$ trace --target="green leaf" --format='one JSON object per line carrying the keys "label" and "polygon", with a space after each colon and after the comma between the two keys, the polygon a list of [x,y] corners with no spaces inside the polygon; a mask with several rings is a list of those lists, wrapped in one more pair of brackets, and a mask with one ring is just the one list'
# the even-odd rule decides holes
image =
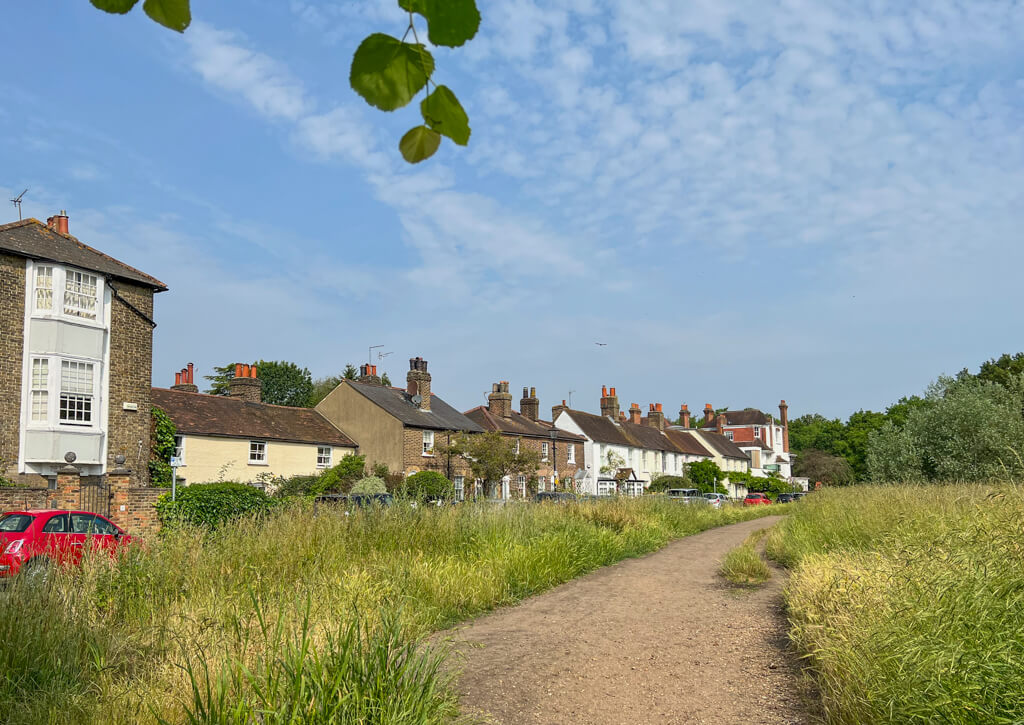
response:
{"label": "green leaf", "polygon": [[421,113],[427,124],[434,130],[448,137],[457,144],[464,146],[468,144],[471,131],[468,120],[468,116],[455,95],[448,87],[440,85],[421,102]]}
{"label": "green leaf", "polygon": [[418,13],[427,20],[429,40],[436,45],[458,47],[474,37],[479,27],[481,17],[474,0],[399,0],[399,6],[406,11]]}
{"label": "green leaf", "polygon": [[351,65],[350,80],[351,87],[371,105],[386,111],[392,111],[408,104],[426,83],[434,68],[433,58],[423,45],[406,43],[386,34],[376,33],[365,38],[356,51]]}
{"label": "green leaf", "polygon": [[189,0],[145,0],[143,8],[147,15],[156,22],[168,28],[182,33],[190,25],[191,19]]}
{"label": "green leaf", "polygon": [[137,4],[138,0],[90,0],[93,6],[108,13],[121,14],[127,13]]}
{"label": "green leaf", "polygon": [[425,126],[421,125],[413,128],[403,136],[399,144],[400,150],[405,160],[410,163],[417,163],[431,157],[437,150],[441,140],[440,134]]}

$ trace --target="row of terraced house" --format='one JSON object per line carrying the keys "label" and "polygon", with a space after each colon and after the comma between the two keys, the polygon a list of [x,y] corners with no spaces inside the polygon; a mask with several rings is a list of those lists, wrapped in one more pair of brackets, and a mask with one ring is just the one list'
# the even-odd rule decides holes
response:
{"label": "row of terraced house", "polygon": [[729,411],[716,415],[708,404],[700,427],[691,427],[689,409],[683,404],[676,425],[667,421],[660,403],[651,403],[645,414],[637,403],[622,412],[615,387],[602,389],[599,415],[570,408],[562,401],[543,419],[535,388],[526,387],[515,411],[509,381],[494,382],[487,404],[462,413],[433,391],[427,360],[411,358],[404,388],[383,384],[374,365],[363,365],[356,380],[344,380],[313,409],[263,404],[257,367],[237,365],[226,396],[199,393],[191,363],[174,373],[172,386],[152,387],[153,298],[168,289],[162,282],[85,244],[70,234],[68,216],[62,212],[43,223],[33,218],[0,226],[0,476],[17,483],[52,490],[59,475],[73,469],[86,486],[114,472],[130,472],[133,486],[147,486],[152,405],[164,410],[174,423],[182,481],[253,480],[313,473],[332,466],[345,454],[355,452],[405,474],[437,469],[455,483],[458,496],[468,495],[474,483],[465,460],[442,453],[455,436],[493,431],[539,453],[541,464],[535,475],[503,481],[493,494],[503,498],[523,496],[534,481],[539,489],[565,488],[598,495],[613,493],[640,494],[659,474],[682,475],[688,463],[713,459],[723,471],[791,476],[786,403],[780,404],[779,419],[756,410]]}

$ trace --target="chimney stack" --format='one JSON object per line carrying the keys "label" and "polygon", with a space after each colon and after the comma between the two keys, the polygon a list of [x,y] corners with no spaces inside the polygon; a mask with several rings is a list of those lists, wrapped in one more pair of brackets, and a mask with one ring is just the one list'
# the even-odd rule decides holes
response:
{"label": "chimney stack", "polygon": [[783,431],[783,452],[789,452],[788,415],[788,406],[785,400],[781,400],[779,407],[780,415]]}
{"label": "chimney stack", "polygon": [[52,216],[47,219],[47,226],[54,231],[64,235],[69,235],[69,219],[65,210],[62,210],[58,215]]}
{"label": "chimney stack", "polygon": [[198,388],[194,383],[193,377],[194,371],[193,363],[188,363],[187,367],[175,373],[175,385],[170,389],[178,391],[197,393],[199,392]]}
{"label": "chimney stack", "polygon": [[420,357],[410,359],[410,369],[407,375],[407,393],[411,396],[422,396],[418,406],[421,410],[430,411],[431,407],[431,376],[428,371],[428,363]]}
{"label": "chimney stack", "polygon": [[726,417],[725,413],[720,413],[717,417],[716,431],[720,434],[724,434],[724,430],[726,423]]}
{"label": "chimney stack", "polygon": [[566,400],[563,399],[560,405],[556,405],[552,407],[552,423],[554,423],[560,413],[565,410],[569,409],[566,403]]}
{"label": "chimney stack", "polygon": [[638,403],[631,403],[629,414],[631,423],[638,425],[642,424],[642,415],[640,407]]}
{"label": "chimney stack", "polygon": [[615,387],[609,388],[602,386],[602,396],[600,401],[601,417],[610,417],[614,420],[620,417],[620,409]]}
{"label": "chimney stack", "polygon": [[665,429],[665,418],[661,403],[651,404],[647,419],[649,426],[662,431]]}
{"label": "chimney stack", "polygon": [[229,396],[247,402],[260,403],[262,382],[258,378],[256,365],[240,364],[235,365],[235,376],[229,383]]}
{"label": "chimney stack", "polygon": [[509,391],[509,381],[502,381],[492,384],[492,391],[488,396],[488,410],[494,415],[500,418],[507,418],[511,417],[512,407],[512,397]]}
{"label": "chimney stack", "polygon": [[680,411],[680,417],[681,425],[685,428],[690,428],[691,416],[690,412],[686,404],[682,404]]}
{"label": "chimney stack", "polygon": [[525,417],[536,422],[539,418],[539,400],[536,394],[536,388],[533,387],[529,388],[523,387],[523,396],[520,402],[520,413]]}
{"label": "chimney stack", "polygon": [[366,363],[360,366],[360,371],[359,376],[355,379],[359,382],[368,383],[378,385],[382,385],[381,379],[377,373],[377,366]]}
{"label": "chimney stack", "polygon": [[619,411],[618,415],[619,419],[619,422],[627,422],[627,417],[625,412],[623,411]]}
{"label": "chimney stack", "polygon": [[704,411],[704,427],[707,428],[713,423],[714,419],[714,411],[710,403],[706,403]]}

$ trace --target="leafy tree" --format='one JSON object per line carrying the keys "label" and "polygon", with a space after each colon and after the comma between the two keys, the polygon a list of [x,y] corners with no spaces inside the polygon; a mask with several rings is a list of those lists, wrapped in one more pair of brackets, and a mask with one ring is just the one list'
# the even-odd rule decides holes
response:
{"label": "leafy tree", "polygon": [[489,493],[507,476],[513,478],[519,475],[534,476],[540,464],[540,454],[523,446],[517,453],[515,441],[504,437],[496,432],[488,432],[483,434],[461,435],[454,439],[450,446],[443,445],[435,446],[435,450],[441,457],[449,453],[462,457],[466,460],[470,467],[474,477],[483,481]]}
{"label": "leafy tree", "polygon": [[375,476],[367,476],[357,481],[352,487],[350,491],[351,494],[361,494],[365,495],[374,494],[382,494],[387,493],[387,488],[385,482],[382,478]]}
{"label": "leafy tree", "polygon": [[1013,355],[1004,354],[997,359],[989,360],[982,364],[976,377],[980,380],[1005,386],[1009,386],[1015,378],[1019,378],[1024,375],[1024,352],[1020,352]]}
{"label": "leafy tree", "polygon": [[599,469],[601,474],[616,474],[617,479],[620,471],[622,471],[626,464],[625,459],[613,450],[608,450],[605,456],[605,460],[603,464]]}
{"label": "leafy tree", "polygon": [[652,481],[647,490],[650,493],[662,493],[670,489],[692,487],[690,481],[684,477],[668,475],[658,475],[652,479]]}
{"label": "leafy tree", "polygon": [[436,500],[447,500],[454,497],[454,486],[452,482],[439,472],[433,471],[421,471],[408,477],[405,482],[405,490],[407,495],[414,499],[423,501]]}
{"label": "leafy tree", "polygon": [[365,456],[354,454],[346,454],[337,464],[320,475],[311,493],[317,495],[324,493],[348,493],[352,486],[365,475]]}
{"label": "leafy tree", "polygon": [[720,469],[714,461],[708,459],[688,464],[687,469],[687,475],[694,488],[698,488],[702,492],[716,492],[725,477],[725,473]]}
{"label": "leafy tree", "polygon": [[344,369],[342,376],[344,379],[351,380],[356,380],[358,377],[358,369],[353,365],[349,362]]}
{"label": "leafy tree", "polygon": [[806,477],[812,482],[820,481],[825,484],[832,485],[846,485],[854,482],[856,478],[852,467],[846,458],[815,449],[809,449],[802,452],[794,464],[794,475]]}
{"label": "leafy tree", "polygon": [[383,385],[388,387],[392,387],[392,382],[389,377],[386,371],[382,376],[381,380]]}
{"label": "leafy tree", "polygon": [[[151,453],[148,465],[151,484],[159,486],[171,483],[172,473],[170,463],[175,447],[176,428],[172,420],[160,407],[152,406],[151,411],[152,426],[151,431]],[[0,469],[0,474],[4,473]]]}
{"label": "leafy tree", "polygon": [[314,407],[331,393],[342,381],[342,376],[327,376],[313,380],[310,394],[308,402],[308,407]]}
{"label": "leafy tree", "polygon": [[229,394],[230,388],[230,382],[234,377],[236,367],[236,363],[232,363],[224,366],[214,366],[212,375],[203,376],[210,384],[206,392],[210,394],[225,396]]}
{"label": "leafy tree", "polygon": [[[270,404],[303,407],[309,406],[313,394],[314,386],[309,370],[287,361],[269,361],[261,360],[256,363],[258,377],[262,380],[261,395],[262,401]],[[203,376],[211,382],[207,392],[216,395],[229,395],[231,380],[234,378],[236,363],[223,366],[215,366],[213,375]]]}
{"label": "leafy tree", "polygon": [[[433,56],[419,38],[413,15],[419,14],[427,24],[427,39],[435,46],[460,47],[475,36],[481,19],[474,0],[398,0],[398,7],[408,14],[408,24],[401,39],[382,33],[371,34],[360,43],[352,59],[349,81],[352,88],[370,105],[385,111],[393,111],[408,105],[422,89],[425,93],[419,107],[424,124],[415,126],[403,136],[399,143],[400,154],[410,163],[417,163],[435,154],[443,135],[459,145],[467,145],[471,134],[468,116],[455,95],[447,86],[435,84],[432,79],[435,68]],[[145,13],[156,22],[175,31],[184,32],[191,23],[190,0],[145,0],[143,7]],[[137,4],[138,0],[90,0],[94,6],[109,13],[126,14]],[[411,33],[413,42],[406,42]]]}

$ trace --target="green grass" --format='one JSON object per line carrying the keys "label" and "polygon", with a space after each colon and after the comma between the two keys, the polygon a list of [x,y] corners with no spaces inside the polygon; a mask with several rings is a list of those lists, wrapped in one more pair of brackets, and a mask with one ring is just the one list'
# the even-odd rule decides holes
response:
{"label": "green grass", "polygon": [[262,520],[241,521],[210,532],[186,528],[130,549],[116,563],[100,555],[73,571],[57,572],[46,586],[15,585],[0,593],[0,722],[11,723],[441,723],[456,718],[455,701],[442,664],[445,651],[422,644],[425,635],[488,610],[520,600],[599,567],[656,550],[671,540],[716,526],[774,513],[766,508],[715,510],[651,498],[562,505],[468,505],[446,509],[398,507],[346,516],[301,505],[287,507]]}
{"label": "green grass", "polygon": [[758,551],[758,545],[768,532],[768,529],[761,529],[748,535],[742,544],[730,550],[723,559],[720,568],[721,574],[731,583],[737,586],[758,586],[766,582],[771,576],[771,570]]}
{"label": "green grass", "polygon": [[785,595],[794,638],[821,693],[823,712],[827,723],[1018,723],[1024,720],[1024,497],[1014,486],[938,485],[919,487],[859,487],[814,493],[768,536],[767,553],[794,568]]}

